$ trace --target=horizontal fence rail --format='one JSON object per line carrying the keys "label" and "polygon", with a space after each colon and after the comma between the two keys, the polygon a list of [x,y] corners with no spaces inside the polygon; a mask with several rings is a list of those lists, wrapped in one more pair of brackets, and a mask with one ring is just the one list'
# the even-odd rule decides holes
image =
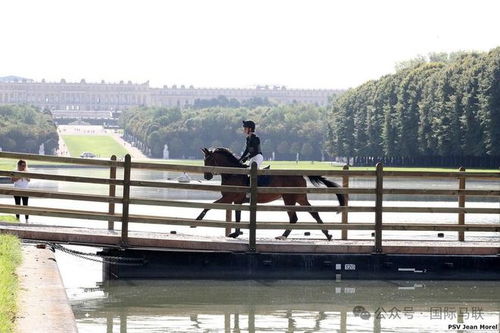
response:
{"label": "horizontal fence rail", "polygon": [[21,177],[33,179],[51,180],[58,181],[86,183],[97,184],[102,184],[106,185],[110,184],[115,185],[123,185],[123,180],[114,179],[87,177],[73,176],[59,175],[45,174],[28,172],[0,171],[0,176],[17,177]]}
{"label": "horizontal fence rail", "polygon": [[[60,182],[71,182],[106,185],[110,188],[107,195],[87,194],[6,187],[0,187],[0,195],[10,195],[101,203],[106,203],[105,211],[99,212],[87,210],[8,205],[0,204],[0,212],[23,215],[33,215],[102,221],[108,221],[108,229],[113,230],[115,222],[121,222],[121,233],[120,246],[128,247],[128,223],[225,228],[227,234],[231,227],[249,230],[248,251],[257,251],[256,231],[276,229],[305,230],[340,230],[342,240],[350,239],[347,231],[360,230],[373,231],[374,238],[373,253],[383,253],[382,231],[449,231],[458,232],[459,240],[464,241],[464,232],[500,232],[500,219],[498,224],[465,223],[465,214],[496,214],[500,216],[500,208],[487,208],[465,207],[465,200],[467,196],[496,198],[500,198],[500,190],[478,190],[466,189],[466,180],[471,179],[500,182],[500,172],[466,172],[463,168],[456,172],[428,172],[384,171],[382,165],[378,164],[375,171],[352,171],[346,166],[341,170],[279,170],[257,169],[253,164],[251,168],[234,168],[178,165],[142,162],[132,162],[128,154],[123,161],[117,161],[115,155],[109,160],[73,158],[4,152],[0,152],[0,158],[29,160],[42,162],[86,165],[109,169],[109,178],[71,176],[32,172],[0,171],[0,177],[21,177]],[[130,194],[131,187],[138,187],[236,193],[250,193],[250,204],[210,203],[135,197]],[[250,186],[237,186],[175,183],[170,181],[152,181],[131,179],[131,169],[178,172],[249,175]],[[267,205],[259,204],[259,194],[302,194],[343,194],[349,204],[349,195],[357,194],[368,195],[374,198],[374,205],[362,206],[311,206]],[[137,205],[226,210],[226,221],[204,220],[159,216],[129,214],[129,205]],[[342,178],[342,187],[259,187],[256,182],[259,175],[279,176],[326,176]],[[342,214],[341,222],[331,222],[320,224],[310,222],[294,224],[279,222],[257,221],[257,212],[333,212]],[[452,196],[457,197],[458,207],[429,207],[383,206],[383,195]],[[457,189],[383,188],[383,178],[402,177],[425,179],[445,178],[457,180]],[[383,221],[384,213],[408,213],[457,214],[457,223],[399,223]],[[375,188],[349,187],[349,178],[365,178],[375,180]],[[349,217],[349,213],[374,213],[375,217],[373,222],[353,221]],[[247,222],[231,222],[231,211],[248,211],[251,219]],[[123,170],[123,179],[117,179],[117,169]],[[116,204],[121,205],[121,212],[115,212]],[[121,195],[116,195],[116,187],[121,187]]]}
{"label": "horizontal fence rail", "polygon": [[362,188],[328,188],[330,187],[322,188],[317,188],[311,187],[307,188],[299,187],[261,187],[257,189],[257,193],[284,193],[289,194],[296,193],[294,194],[311,193],[334,194],[376,194],[376,191],[374,189]]}
{"label": "horizontal fence rail", "polygon": [[77,194],[69,192],[59,192],[39,190],[28,189],[22,189],[4,188],[0,187],[0,194],[5,195],[12,195],[30,197],[49,198],[56,199],[60,199],[82,201],[102,202],[115,203],[122,203],[122,198],[118,197],[114,197],[101,195],[85,194]]}
{"label": "horizontal fence rail", "polygon": [[420,195],[445,196],[469,196],[496,197],[500,196],[500,191],[490,190],[436,190],[414,189],[384,189],[382,194],[399,195]]}
{"label": "horizontal fence rail", "polygon": [[136,181],[130,181],[130,186],[162,188],[175,189],[192,190],[211,191],[222,192],[220,191],[235,192],[248,192],[250,188],[242,186],[214,185],[191,184],[175,183],[168,182],[148,181]]}
{"label": "horizontal fence rail", "polygon": [[463,171],[451,172],[426,172],[404,171],[384,171],[383,174],[384,177],[395,177],[418,178],[460,178],[464,177],[468,179],[498,180],[499,180],[499,172],[467,172]]}

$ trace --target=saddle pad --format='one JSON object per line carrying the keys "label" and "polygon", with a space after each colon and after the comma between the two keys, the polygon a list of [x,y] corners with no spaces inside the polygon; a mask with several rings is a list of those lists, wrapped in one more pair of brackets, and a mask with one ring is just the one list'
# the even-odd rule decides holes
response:
{"label": "saddle pad", "polygon": [[[260,187],[264,187],[269,185],[271,181],[272,176],[266,175],[261,175],[263,176],[258,176],[257,181],[257,185]],[[248,186],[249,186],[249,181],[250,183],[249,176],[245,185]]]}

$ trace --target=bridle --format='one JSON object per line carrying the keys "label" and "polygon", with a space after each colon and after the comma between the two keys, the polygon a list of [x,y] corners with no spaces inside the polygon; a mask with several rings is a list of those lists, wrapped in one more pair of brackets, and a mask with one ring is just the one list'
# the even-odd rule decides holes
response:
{"label": "bridle", "polygon": [[[216,159],[213,155],[215,153],[210,153],[210,157],[209,155],[207,159],[205,160],[207,161],[211,161],[213,164],[213,166],[217,167],[219,166]],[[209,160],[210,159],[212,160]]]}
{"label": "bridle", "polygon": [[[210,154],[205,160],[205,162],[210,162],[214,165],[210,165],[216,167],[222,166],[218,163],[217,164],[217,160],[213,155],[216,153],[210,152]],[[228,177],[230,177],[234,175],[228,174],[225,175]],[[215,173],[211,173],[214,175],[215,175]]]}

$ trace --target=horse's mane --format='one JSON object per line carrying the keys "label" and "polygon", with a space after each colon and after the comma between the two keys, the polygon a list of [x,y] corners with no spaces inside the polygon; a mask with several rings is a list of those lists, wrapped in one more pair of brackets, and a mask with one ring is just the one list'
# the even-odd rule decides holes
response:
{"label": "horse's mane", "polygon": [[227,158],[228,162],[233,164],[237,167],[245,168],[248,166],[239,161],[239,160],[228,148],[220,147],[219,147],[212,150],[212,153],[219,153],[223,155]]}

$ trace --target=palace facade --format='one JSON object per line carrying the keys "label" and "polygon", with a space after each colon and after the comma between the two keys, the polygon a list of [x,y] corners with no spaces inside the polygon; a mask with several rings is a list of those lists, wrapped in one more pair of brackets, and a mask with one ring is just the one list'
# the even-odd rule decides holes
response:
{"label": "palace facade", "polygon": [[326,105],[330,96],[340,91],[334,90],[288,89],[282,86],[260,86],[250,89],[204,88],[196,88],[192,86],[165,86],[161,88],[150,87],[149,82],[139,84],[130,82],[108,83],[103,81],[99,83],[88,83],[83,79],[77,83],[67,82],[63,79],[59,82],[37,82],[27,79],[4,79],[0,81],[0,104],[29,104],[63,113],[106,111],[119,111],[137,106],[146,106],[185,107],[193,104],[198,99],[210,99],[224,96],[229,99],[234,98],[241,102],[255,97],[266,98],[273,102],[288,104],[295,102],[322,105]]}

